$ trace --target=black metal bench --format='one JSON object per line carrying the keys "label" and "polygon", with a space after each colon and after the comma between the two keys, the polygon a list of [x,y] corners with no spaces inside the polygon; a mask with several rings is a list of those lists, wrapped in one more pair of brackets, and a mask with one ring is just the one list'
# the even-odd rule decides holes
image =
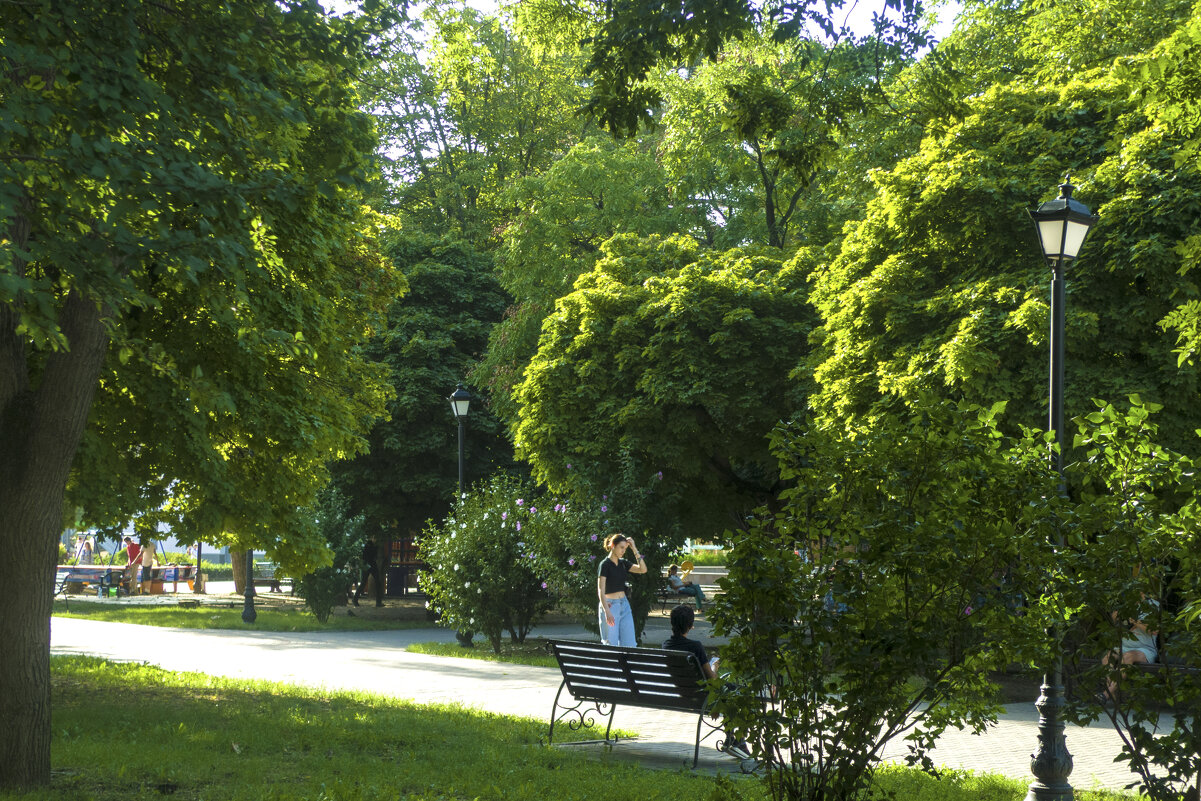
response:
{"label": "black metal bench", "polygon": [[[597,716],[608,716],[604,740],[585,741],[612,744],[617,740],[610,737],[614,712],[619,704],[659,710],[683,712],[698,715],[692,767],[698,764],[700,742],[723,730],[721,724],[708,710],[709,691],[699,665],[692,653],[671,650],[617,647],[596,643],[565,640],[549,640],[549,645],[564,676],[552,708],[547,742],[553,742],[555,725],[565,719],[570,730],[586,729],[595,725]],[[560,704],[564,690],[568,691],[575,705]],[[715,747],[724,754],[726,742],[718,740]]]}
{"label": "black metal bench", "polygon": [[289,577],[278,575],[278,567],[276,563],[270,562],[254,562],[252,574],[253,586],[258,587],[267,587],[272,592],[282,592],[281,582],[289,583],[289,590],[293,591],[292,581]]}
{"label": "black metal bench", "polygon": [[[695,606],[696,602],[695,596],[688,594],[683,594],[674,589],[668,584],[663,584],[656,589],[655,600],[660,606],[660,611],[664,612],[668,611],[668,607],[680,604],[686,604]],[[701,588],[705,595],[706,603],[710,602],[721,592],[721,588],[715,584],[710,585],[700,584]]]}

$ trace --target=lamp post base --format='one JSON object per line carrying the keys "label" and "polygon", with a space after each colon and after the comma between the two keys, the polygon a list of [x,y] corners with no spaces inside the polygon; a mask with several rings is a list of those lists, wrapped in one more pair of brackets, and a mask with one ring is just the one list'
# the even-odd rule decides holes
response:
{"label": "lamp post base", "polygon": [[1074,767],[1072,755],[1067,750],[1063,723],[1060,719],[1060,711],[1064,704],[1062,684],[1056,675],[1044,675],[1039,698],[1034,704],[1040,715],[1038,729],[1038,750],[1032,755],[1031,772],[1037,778],[1030,786],[1025,801],[1073,801],[1073,789],[1067,780]]}

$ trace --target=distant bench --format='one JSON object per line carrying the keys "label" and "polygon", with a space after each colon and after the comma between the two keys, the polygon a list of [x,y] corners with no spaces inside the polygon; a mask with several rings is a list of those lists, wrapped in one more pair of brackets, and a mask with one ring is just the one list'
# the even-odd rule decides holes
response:
{"label": "distant bench", "polygon": [[[1162,661],[1151,663],[1137,663],[1121,665],[1121,670],[1128,672],[1132,670],[1150,676],[1154,676],[1167,689],[1169,676],[1183,674],[1194,677],[1201,673],[1201,668],[1196,660],[1176,655],[1165,648],[1159,652]],[[1066,687],[1070,692],[1079,682],[1085,672],[1099,667],[1102,663],[1101,659],[1088,658],[1079,660],[1064,678]],[[1169,707],[1174,706],[1171,699],[1163,698],[1165,705]]]}
{"label": "distant bench", "polygon": [[123,581],[125,566],[99,565],[59,565],[56,570],[54,596],[63,595],[67,599],[66,588],[71,585],[77,585],[81,588],[95,584],[97,597],[104,597],[112,587],[120,587]]}
{"label": "distant bench", "polygon": [[277,564],[272,562],[254,562],[252,577],[254,587],[267,587],[272,592],[282,592],[281,583],[288,583],[290,593],[294,590],[292,578],[279,574]]}
{"label": "distant bench", "polygon": [[[674,606],[680,604],[688,604],[695,605],[695,596],[687,594],[682,594],[672,588],[670,584],[663,584],[656,591],[655,600],[660,606],[660,611],[667,611],[669,606]],[[712,599],[721,592],[721,588],[715,584],[699,584],[707,600]]]}
{"label": "distant bench", "polygon": [[[700,742],[723,730],[720,722],[710,722],[717,718],[708,708],[709,691],[700,667],[693,654],[683,651],[619,647],[598,643],[567,640],[548,640],[549,645],[564,677],[554,700],[548,732],[548,743],[552,742],[556,725],[565,719],[570,730],[588,729],[595,725],[595,716],[608,716],[604,741],[587,741],[614,744],[617,738],[610,738],[614,713],[618,704],[659,710],[684,712],[697,715],[693,768],[698,764]],[[725,753],[725,741],[717,740],[716,749]],[[560,703],[565,689],[571,697]]]}

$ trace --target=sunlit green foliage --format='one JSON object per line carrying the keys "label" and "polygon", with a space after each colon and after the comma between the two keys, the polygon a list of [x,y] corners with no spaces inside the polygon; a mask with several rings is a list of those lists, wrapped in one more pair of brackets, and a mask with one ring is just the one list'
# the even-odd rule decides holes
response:
{"label": "sunlit green foliage", "polygon": [[572,78],[578,74],[577,55],[537,52],[513,35],[504,21],[468,8],[434,2],[408,27],[391,32],[376,70],[367,76],[368,100],[381,131],[383,168],[389,184],[385,202],[406,224],[429,234],[460,236],[478,249],[495,248],[515,209],[506,194],[514,182],[543,171],[588,129],[575,116],[575,109],[582,100],[582,88]]}
{"label": "sunlit green foliage", "polygon": [[722,668],[731,674],[717,701],[736,737],[747,740],[768,769],[766,783],[773,798],[815,801],[856,798],[870,785],[883,743],[904,737],[914,763],[931,766],[927,753],[947,725],[981,730],[999,711],[997,688],[987,678],[1042,640],[1042,620],[1031,612],[1015,614],[1041,578],[1055,507],[1054,476],[1038,439],[1009,442],[996,430],[1001,404],[988,410],[927,400],[881,418],[869,432],[789,426],[773,436],[783,475],[792,482],[775,514],[760,514],[747,531],[734,533],[723,597],[712,614],[718,632],[731,637],[722,651]]}
{"label": "sunlit green foliage", "polygon": [[1181,448],[1195,425],[1196,369],[1179,370],[1171,341],[1157,326],[1183,300],[1198,294],[1192,276],[1180,276],[1181,260],[1174,246],[1190,235],[1201,206],[1201,178],[1195,170],[1176,168],[1172,157],[1179,142],[1152,125],[1130,101],[1130,86],[1103,69],[1056,86],[999,86],[970,101],[972,112],[944,136],[925,140],[921,153],[874,177],[880,191],[831,264],[815,266],[814,302],[825,318],[816,377],[822,388],[815,405],[830,418],[859,419],[881,398],[931,392],[985,403],[1008,399],[1016,421],[1035,427],[1045,420],[1049,274],[1024,211],[1050,195],[1065,166],[1074,164],[1077,195],[1099,213],[1101,221],[1068,276],[1067,332],[1068,416],[1085,409],[1090,397],[1120,397],[1136,391],[1169,407],[1162,424],[1168,442]]}
{"label": "sunlit green foliage", "polygon": [[772,500],[778,478],[764,438],[774,424],[802,408],[804,388],[789,380],[789,372],[803,359],[813,318],[800,272],[781,268],[777,251],[703,252],[691,240],[623,237],[606,242],[595,269],[577,280],[575,292],[560,300],[545,324],[539,350],[516,394],[522,411],[516,441],[520,454],[531,463],[536,477],[554,489],[568,489],[583,477],[593,486],[609,486],[620,473],[623,458],[631,457],[649,472],[663,471],[664,506],[691,536],[702,537],[739,524],[753,507]]}
{"label": "sunlit green foliage", "polygon": [[486,356],[474,373],[477,382],[488,387],[497,413],[511,425],[517,421],[512,392],[535,352],[543,321],[559,298],[569,293],[577,277],[593,268],[604,242],[620,232],[642,235],[683,233],[696,226],[685,208],[674,206],[669,175],[650,153],[634,143],[619,144],[594,136],[572,148],[544,172],[515,185],[511,197],[519,213],[506,231],[499,259],[501,280],[515,304],[492,332]]}

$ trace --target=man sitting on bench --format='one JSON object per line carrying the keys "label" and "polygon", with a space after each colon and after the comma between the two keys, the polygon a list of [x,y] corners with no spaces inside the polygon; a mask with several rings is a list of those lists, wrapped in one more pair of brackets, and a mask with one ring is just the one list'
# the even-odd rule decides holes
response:
{"label": "man sitting on bench", "polygon": [[697,611],[703,612],[703,606],[705,599],[704,592],[700,586],[689,581],[682,579],[678,574],[679,567],[673,564],[669,567],[667,579],[671,587],[677,594],[684,595],[691,595],[695,599],[697,606]]}
{"label": "man sitting on bench", "polygon": [[[670,614],[673,635],[662,644],[663,650],[676,650],[691,652],[697,660],[706,679],[713,679],[717,677],[716,669],[720,660],[716,657],[710,659],[702,643],[687,637],[694,625],[695,614],[692,608],[686,605],[677,605]],[[731,738],[726,743],[722,750],[726,753],[743,760],[750,758],[749,749],[745,742],[735,741]]]}

